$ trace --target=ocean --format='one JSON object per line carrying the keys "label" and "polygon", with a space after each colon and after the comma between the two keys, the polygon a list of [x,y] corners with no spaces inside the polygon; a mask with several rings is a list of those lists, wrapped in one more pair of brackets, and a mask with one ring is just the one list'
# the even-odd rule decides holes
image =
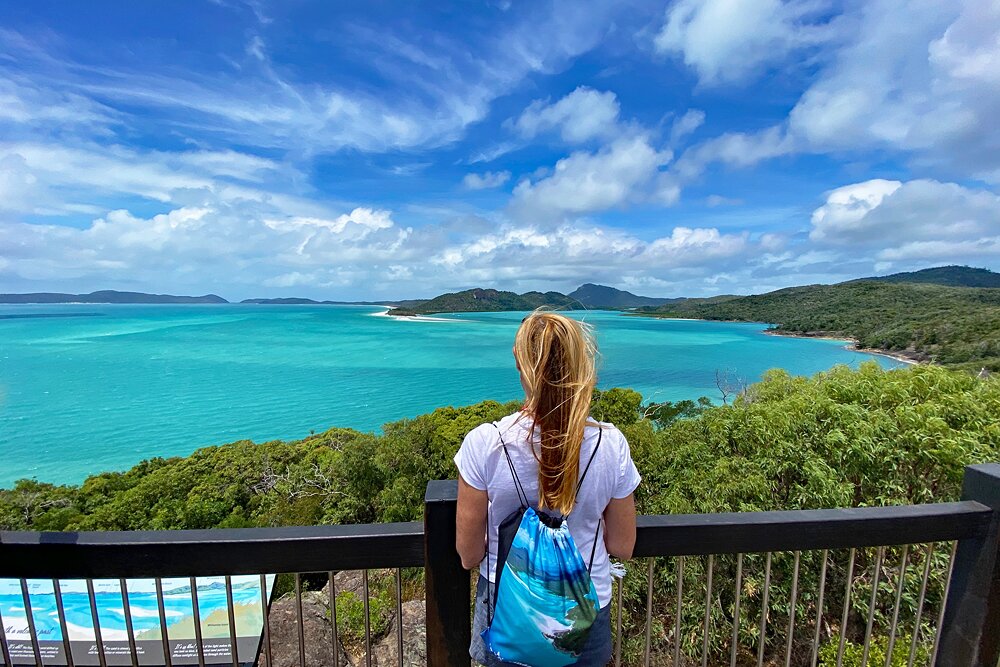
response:
{"label": "ocean", "polygon": [[[414,321],[380,316],[384,308],[353,306],[171,305],[67,305],[0,305],[0,487],[9,487],[20,477],[58,483],[79,483],[90,473],[125,469],[149,457],[186,455],[200,447],[238,440],[295,439],[336,426],[377,432],[384,423],[425,413],[441,406],[470,404],[486,399],[517,400],[521,390],[511,354],[512,339],[524,313],[461,313]],[[569,313],[594,325],[600,348],[599,387],[632,387],[652,401],[691,399],[704,395],[717,400],[716,370],[751,383],[773,366],[806,376],[842,363],[854,366],[870,358],[889,368],[898,364],[889,358],[847,350],[843,341],[790,338],[764,335],[765,325],[650,319],[603,311]]]}

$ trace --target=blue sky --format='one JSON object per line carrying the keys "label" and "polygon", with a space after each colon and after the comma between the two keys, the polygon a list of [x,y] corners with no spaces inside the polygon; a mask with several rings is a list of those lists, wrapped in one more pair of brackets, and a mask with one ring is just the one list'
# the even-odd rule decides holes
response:
{"label": "blue sky", "polygon": [[207,0],[200,2],[41,2],[0,4],[0,291],[87,291],[106,288],[177,293],[217,293],[231,299],[294,295],[333,299],[410,298],[479,286],[569,291],[586,281],[658,296],[742,293],[955,263],[1000,268],[1000,2],[980,1],[677,0],[672,2],[313,3]]}

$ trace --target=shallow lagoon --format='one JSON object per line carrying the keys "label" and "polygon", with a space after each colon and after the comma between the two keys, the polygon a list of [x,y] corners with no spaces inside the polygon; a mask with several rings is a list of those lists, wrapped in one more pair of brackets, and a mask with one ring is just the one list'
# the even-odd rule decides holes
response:
{"label": "shallow lagoon", "polygon": [[[0,306],[0,487],[23,477],[75,484],[91,473],[126,468],[148,457],[185,455],[199,447],[246,438],[257,440],[298,438],[336,425],[374,431],[386,422],[421,414],[443,405],[467,405],[484,399],[515,400],[521,391],[509,349],[523,313],[461,313],[421,321],[383,317],[379,307],[216,305],[80,305]],[[888,367],[897,365],[889,358],[847,350],[843,341],[788,338],[764,335],[765,325],[649,319],[602,311],[570,313],[595,325],[601,350],[600,387],[630,386],[654,401],[717,396],[716,369],[755,382],[767,368],[782,367],[795,374],[812,374],[842,362],[854,366],[871,358]]]}

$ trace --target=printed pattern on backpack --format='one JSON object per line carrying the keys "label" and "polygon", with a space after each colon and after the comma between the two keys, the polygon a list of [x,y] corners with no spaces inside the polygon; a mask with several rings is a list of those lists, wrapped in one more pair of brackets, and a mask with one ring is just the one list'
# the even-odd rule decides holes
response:
{"label": "printed pattern on backpack", "polygon": [[524,513],[499,577],[494,614],[489,627],[481,634],[488,649],[500,660],[537,667],[566,667],[575,663],[580,655],[599,610],[597,594],[586,564],[576,546],[565,520],[558,520],[558,527],[550,527],[529,507]]}

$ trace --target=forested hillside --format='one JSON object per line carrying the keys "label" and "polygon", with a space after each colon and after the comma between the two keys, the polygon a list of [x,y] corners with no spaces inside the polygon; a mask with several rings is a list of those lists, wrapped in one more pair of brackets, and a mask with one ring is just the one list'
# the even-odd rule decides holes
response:
{"label": "forested hillside", "polygon": [[444,294],[429,300],[390,310],[389,315],[404,316],[450,312],[519,311],[529,311],[544,306],[566,310],[578,309],[583,307],[578,301],[558,292],[529,292],[522,294],[491,289],[473,289],[460,292]]}
{"label": "forested hillside", "polygon": [[979,371],[981,367],[1000,372],[1000,289],[951,287],[926,284],[856,281],[834,285],[815,285],[783,289],[765,294],[708,302],[694,300],[674,303],[662,307],[641,309],[643,314],[665,317],[687,317],[714,320],[758,321],[773,324],[776,332],[805,335],[836,335],[856,339],[859,346],[903,353],[911,358]]}
{"label": "forested hillside", "polygon": [[946,286],[967,287],[985,287],[996,288],[1000,287],[1000,274],[986,269],[952,265],[948,266],[923,269],[918,271],[897,273],[884,276],[867,278],[861,280],[873,280],[887,282],[897,282],[926,283]]}

